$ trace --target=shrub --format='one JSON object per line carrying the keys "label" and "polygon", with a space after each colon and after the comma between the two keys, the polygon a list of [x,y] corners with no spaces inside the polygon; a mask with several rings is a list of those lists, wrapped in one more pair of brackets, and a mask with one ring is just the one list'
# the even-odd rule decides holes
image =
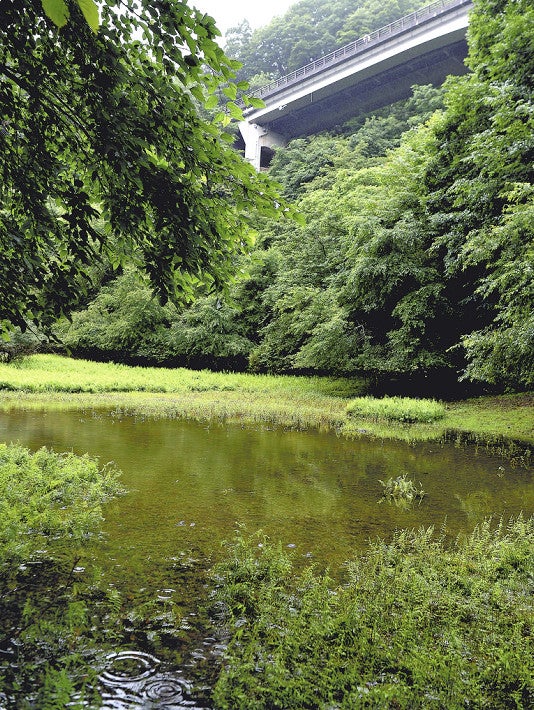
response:
{"label": "shrub", "polygon": [[531,650],[533,599],[530,592],[534,563],[534,520],[516,519],[507,526],[485,523],[464,539],[448,545],[430,530],[397,532],[392,542],[377,541],[350,563],[348,583],[336,587],[331,579],[309,568],[301,573],[287,571],[288,555],[273,546],[258,547],[257,538],[239,539],[229,560],[217,568],[219,610],[226,609],[226,621],[230,634],[226,657],[214,691],[215,706],[221,709],[262,710],[266,708],[350,710],[360,708],[411,710],[435,710],[468,708],[516,709],[534,707],[534,690],[531,683],[534,661]]}
{"label": "shrub", "polygon": [[23,332],[18,328],[14,328],[9,334],[9,339],[0,341],[0,362],[11,362],[19,360],[27,356],[50,349],[51,345],[42,334],[29,329]]}

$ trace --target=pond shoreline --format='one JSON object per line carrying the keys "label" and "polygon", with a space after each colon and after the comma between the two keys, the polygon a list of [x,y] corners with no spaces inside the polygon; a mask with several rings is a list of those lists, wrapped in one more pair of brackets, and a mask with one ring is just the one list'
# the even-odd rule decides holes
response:
{"label": "pond shoreline", "polygon": [[[102,531],[105,544],[89,565],[75,560],[67,571],[67,580],[95,567],[99,572],[97,595],[80,597],[90,621],[94,610],[107,618],[86,639],[96,646],[116,618],[103,661],[99,655],[79,656],[90,668],[42,682],[39,692],[70,682],[70,700],[84,677],[95,678],[90,690],[104,694],[141,691],[137,670],[157,664],[152,679],[207,708],[265,708],[299,681],[298,700],[288,696],[285,707],[302,707],[301,696],[321,697],[325,706],[347,689],[366,698],[376,694],[374,707],[386,706],[386,696],[402,700],[400,707],[416,707],[428,696],[471,700],[483,693],[495,707],[507,707],[505,699],[513,694],[527,708],[532,696],[526,682],[531,664],[526,648],[531,599],[525,593],[532,566],[532,522],[517,510],[531,511],[531,473],[520,468],[531,465],[533,407],[531,395],[511,395],[447,403],[441,420],[412,424],[349,416],[346,410],[358,383],[310,378],[277,378],[181,372],[163,385],[173,391],[147,391],[154,373],[123,368],[107,370],[66,360],[38,361],[0,373],[0,400],[5,440],[26,437],[22,445],[90,453],[121,468],[128,495],[106,506]],[[384,482],[398,475],[424,489],[424,501],[410,509],[379,500]],[[264,530],[274,543],[232,541],[222,550],[220,544],[242,519],[250,531]],[[222,564],[208,581],[199,560],[211,560],[215,544]],[[430,516],[447,496],[454,502],[442,526]],[[497,687],[492,671],[504,658],[512,669]],[[319,571],[327,566],[344,571],[340,582]],[[274,649],[293,648],[288,661],[283,654],[264,665]],[[453,686],[444,668],[463,669],[450,678],[470,678]],[[487,502],[493,522],[476,525]],[[353,707],[361,700],[347,695],[336,707]],[[272,440],[277,430],[285,440],[277,455]],[[402,530],[390,543],[384,528]],[[330,479],[325,475],[330,462],[340,467]],[[189,682],[198,685],[200,696],[189,696]],[[72,647],[82,649],[86,638],[75,638]],[[206,622],[207,604],[217,628]],[[258,658],[248,675],[247,658]],[[338,663],[340,648],[348,662]],[[112,677],[109,688],[98,679]],[[332,677],[332,689],[322,681]],[[371,504],[369,519],[363,512]]]}
{"label": "pond shoreline", "polygon": [[352,398],[365,392],[366,382],[357,379],[256,375],[179,369],[171,371],[155,368],[144,368],[76,360],[58,356],[38,355],[10,365],[0,364],[0,410],[21,409],[56,411],[108,411],[113,417],[130,416],[155,419],[166,418],[283,429],[329,431],[348,438],[379,438],[414,442],[423,441],[449,441],[486,447],[507,458],[528,461],[534,441],[534,393],[480,397],[444,403],[444,416],[437,421],[409,423],[349,414],[346,408]]}
{"label": "pond shoreline", "polygon": [[[257,399],[250,407],[226,398],[194,395],[179,397],[154,393],[105,393],[101,394],[0,392],[0,412],[11,410],[105,412],[112,418],[132,417],[147,419],[167,419],[188,420],[226,425],[305,431],[318,430],[349,438],[377,438],[403,441],[413,444],[420,442],[454,443],[459,446],[475,445],[517,465],[532,466],[532,439],[522,426],[515,427],[498,419],[498,412],[490,407],[483,410],[484,416],[479,426],[460,427],[453,407],[470,410],[474,408],[469,400],[449,405],[445,419],[432,424],[407,424],[356,419],[345,420],[342,408],[301,405],[297,413],[288,407],[287,401],[281,400],[278,408],[271,403],[263,408]],[[522,409],[513,407],[508,410],[513,415]]]}

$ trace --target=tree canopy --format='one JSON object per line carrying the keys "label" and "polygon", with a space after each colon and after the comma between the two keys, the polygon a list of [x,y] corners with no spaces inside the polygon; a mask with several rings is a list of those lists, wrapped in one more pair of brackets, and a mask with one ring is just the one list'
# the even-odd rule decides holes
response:
{"label": "tree canopy", "polygon": [[[212,18],[174,0],[111,0],[102,7],[98,32],[88,2],[44,2],[45,10],[63,5],[68,11],[69,21],[50,20],[39,0],[5,0],[0,7],[0,145],[2,150],[0,228],[0,332],[32,322],[48,327],[61,313],[68,313],[87,291],[95,263],[106,263],[115,268],[127,261],[140,267],[149,277],[162,300],[189,293],[199,281],[220,285],[234,269],[234,260],[246,241],[247,212],[252,209],[271,214],[282,209],[269,182],[245,163],[231,147],[233,139],[225,130],[230,116],[239,117],[239,109],[233,101],[238,88],[231,82],[239,65],[226,57],[215,41],[218,33]],[[229,99],[227,108],[208,120],[202,106],[212,106],[211,96],[220,85]],[[89,17],[83,18],[79,7],[89,9]]]}
{"label": "tree canopy", "polygon": [[[254,216],[257,235],[253,254],[239,262],[240,277],[230,288],[229,297],[202,295],[190,310],[180,305],[174,312],[159,312],[151,337],[141,336],[143,319],[152,312],[151,291],[125,275],[108,286],[85,314],[78,315],[65,340],[74,351],[97,353],[101,357],[147,357],[152,351],[161,360],[199,366],[242,367],[247,357],[251,370],[348,374],[363,371],[377,378],[412,379],[417,392],[433,383],[442,394],[465,392],[466,378],[502,389],[531,387],[534,382],[533,174],[534,156],[534,54],[533,35],[534,9],[528,0],[475,0],[469,31],[469,75],[449,79],[441,90],[430,86],[415,87],[411,98],[371,116],[355,118],[332,133],[297,139],[275,153],[269,173],[282,184],[282,192],[306,218],[306,225]],[[138,307],[124,317],[124,289],[136,290]],[[136,344],[117,354],[117,338]]]}
{"label": "tree canopy", "polygon": [[391,22],[427,4],[429,0],[359,0],[349,3],[344,0],[301,0],[290,7],[284,15],[276,17],[268,24],[252,32],[248,23],[244,22],[229,30],[226,36],[226,50],[230,56],[240,60],[244,65],[238,76],[250,79],[259,74],[276,78],[299,68],[331,51]]}

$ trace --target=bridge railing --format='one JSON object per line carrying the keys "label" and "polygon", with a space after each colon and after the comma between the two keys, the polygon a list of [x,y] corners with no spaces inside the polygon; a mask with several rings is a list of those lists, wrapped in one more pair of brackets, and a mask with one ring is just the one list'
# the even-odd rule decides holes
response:
{"label": "bridge railing", "polygon": [[276,80],[254,91],[254,96],[261,98],[275,93],[279,89],[297,83],[302,79],[312,74],[319,72],[328,65],[332,65],[342,61],[346,58],[365,51],[372,46],[388,39],[393,36],[413,27],[426,20],[448,11],[452,8],[470,4],[473,0],[436,0],[430,4],[364,36]]}

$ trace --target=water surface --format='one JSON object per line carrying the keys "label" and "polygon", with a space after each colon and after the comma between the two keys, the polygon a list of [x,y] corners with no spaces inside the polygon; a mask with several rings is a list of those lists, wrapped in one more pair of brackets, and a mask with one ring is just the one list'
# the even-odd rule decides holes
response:
{"label": "water surface", "polygon": [[[207,557],[220,554],[220,541],[231,537],[237,524],[244,523],[250,531],[260,529],[301,555],[335,567],[364,546],[369,538],[388,537],[395,528],[445,525],[452,536],[469,529],[488,515],[505,516],[534,512],[534,489],[532,474],[478,448],[435,444],[414,445],[362,439],[351,441],[328,434],[230,427],[169,420],[116,419],[106,414],[20,412],[0,414],[0,440],[16,441],[33,449],[44,446],[98,457],[102,464],[112,460],[123,473],[122,480],[129,493],[107,506],[105,525],[108,552],[119,566],[141,566],[147,562],[156,564],[188,547]],[[381,481],[404,474],[421,485],[427,494],[421,503],[407,510],[383,502]]]}
{"label": "water surface", "polygon": [[[207,676],[222,649],[197,616],[198,601],[207,593],[203,571],[223,554],[220,541],[231,538],[237,525],[244,524],[250,532],[260,529],[293,553],[298,563],[316,562],[320,568],[329,567],[333,576],[342,576],[342,563],[377,536],[388,538],[395,529],[432,525],[452,536],[471,529],[488,515],[503,516],[534,513],[534,484],[532,474],[482,450],[434,443],[411,446],[403,443],[366,440],[351,441],[328,434],[220,426],[169,420],[143,420],[104,413],[40,412],[0,412],[0,440],[18,442],[33,449],[43,446],[98,457],[101,463],[112,462],[123,471],[122,481],[129,493],[105,506],[104,540],[92,553],[108,586],[118,588],[134,606],[146,600],[159,600],[163,610],[170,599],[182,609],[183,645],[174,649],[175,665],[159,666],[160,660],[133,635],[125,648],[114,649],[101,679],[105,708],[206,707],[190,697],[188,675]],[[405,510],[383,501],[381,481],[404,474],[427,492],[421,503]]]}

